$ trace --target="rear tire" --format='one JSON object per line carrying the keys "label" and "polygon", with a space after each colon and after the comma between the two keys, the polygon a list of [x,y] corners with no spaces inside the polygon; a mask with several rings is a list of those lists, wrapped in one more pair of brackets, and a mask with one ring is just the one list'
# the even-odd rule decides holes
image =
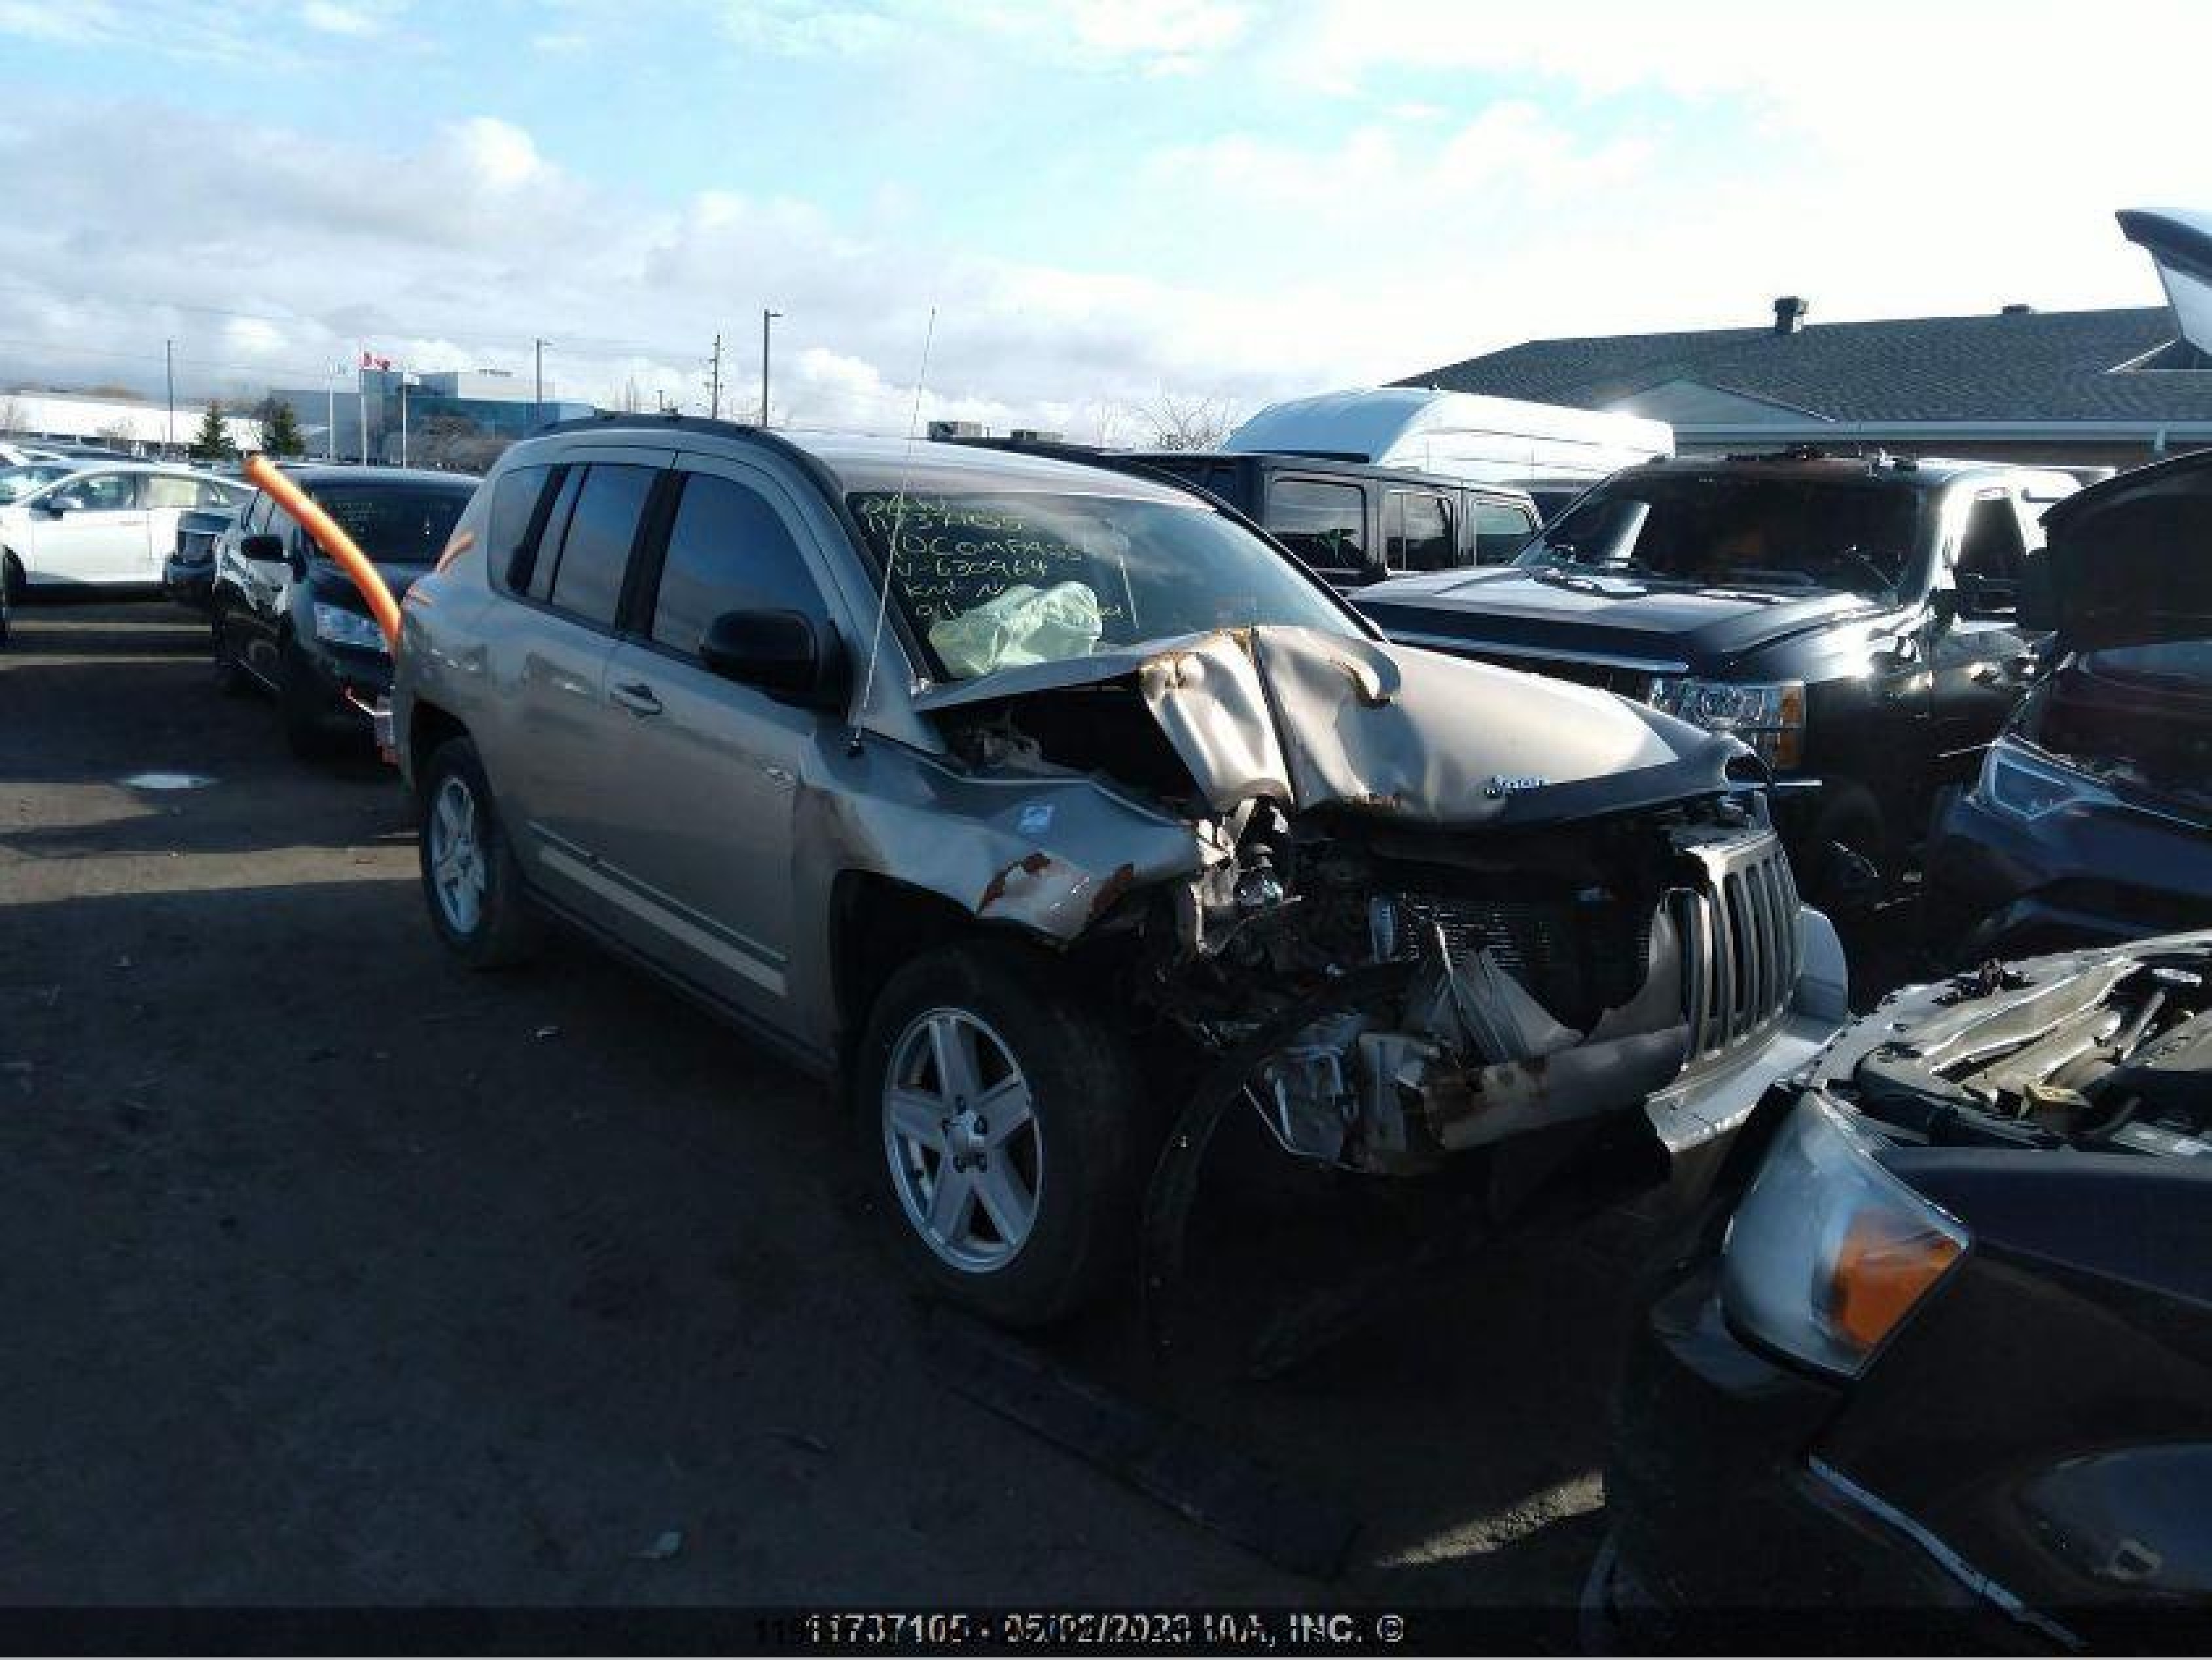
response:
{"label": "rear tire", "polygon": [[931,951],[894,972],[875,1000],[850,1071],[853,1112],[865,1159],[881,1182],[881,1210],[890,1250],[926,1288],[1000,1325],[1034,1328],[1065,1318],[1103,1291],[1133,1262],[1142,1180],[1157,1147],[1130,1045],[1100,1011],[1105,999],[1032,951],[975,941]]}
{"label": "rear tire", "polygon": [[453,738],[437,747],[420,775],[418,854],[423,888],[434,931],[449,951],[472,969],[487,971],[520,964],[533,955],[541,939],[543,921],[531,903],[475,746],[467,738]]}

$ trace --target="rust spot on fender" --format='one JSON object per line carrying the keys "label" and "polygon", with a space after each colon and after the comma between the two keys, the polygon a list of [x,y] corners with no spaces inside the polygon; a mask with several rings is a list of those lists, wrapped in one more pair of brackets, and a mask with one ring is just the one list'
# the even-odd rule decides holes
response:
{"label": "rust spot on fender", "polygon": [[1033,876],[1040,873],[1050,866],[1052,860],[1048,855],[1041,851],[1033,851],[1020,860],[1010,864],[995,873],[983,892],[977,907],[979,914],[988,910],[995,903],[1005,897],[1010,880],[1017,870]]}

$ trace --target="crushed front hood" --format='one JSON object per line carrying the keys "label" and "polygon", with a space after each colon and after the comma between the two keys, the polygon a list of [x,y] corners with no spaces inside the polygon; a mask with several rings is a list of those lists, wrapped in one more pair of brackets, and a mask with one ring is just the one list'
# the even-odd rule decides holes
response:
{"label": "crushed front hood", "polygon": [[1075,686],[1125,681],[1139,693],[1212,809],[1225,813],[1252,797],[1269,797],[1303,811],[1336,808],[1419,825],[1528,824],[1636,808],[1726,789],[1730,760],[1745,753],[1738,744],[1601,691],[1407,647],[1301,629],[1263,627],[1195,635],[1127,651],[1010,671],[921,694],[915,702],[925,712],[1019,702],[1024,696]]}

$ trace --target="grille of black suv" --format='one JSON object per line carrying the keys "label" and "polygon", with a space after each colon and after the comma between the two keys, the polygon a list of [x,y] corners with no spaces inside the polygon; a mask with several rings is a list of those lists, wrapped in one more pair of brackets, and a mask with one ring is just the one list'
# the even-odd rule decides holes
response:
{"label": "grille of black suv", "polygon": [[1585,662],[1565,660],[1498,656],[1479,658],[1497,666],[1516,669],[1607,690],[1635,701],[1647,701],[1656,671],[1645,667]]}

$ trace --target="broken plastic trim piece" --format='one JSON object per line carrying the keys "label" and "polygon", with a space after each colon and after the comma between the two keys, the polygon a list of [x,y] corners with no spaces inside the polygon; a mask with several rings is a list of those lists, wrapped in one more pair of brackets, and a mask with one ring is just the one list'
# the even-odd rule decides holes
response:
{"label": "broken plastic trim piece", "polygon": [[1172,1126],[1147,1188],[1140,1227],[1139,1257],[1141,1301],[1146,1329],[1155,1349],[1164,1352],[1175,1344],[1174,1318],[1184,1271],[1188,1230],[1205,1159],[1222,1121],[1231,1109],[1246,1101],[1246,1086],[1255,1071],[1319,1019],[1380,1000],[1396,1001],[1414,970],[1411,962],[1395,961],[1354,970],[1285,1013],[1222,1056],[1205,1074]]}
{"label": "broken plastic trim piece", "polygon": [[388,696],[380,696],[374,704],[366,702],[349,685],[342,690],[344,701],[369,720],[379,757],[387,763],[396,764],[397,757],[392,714]]}

